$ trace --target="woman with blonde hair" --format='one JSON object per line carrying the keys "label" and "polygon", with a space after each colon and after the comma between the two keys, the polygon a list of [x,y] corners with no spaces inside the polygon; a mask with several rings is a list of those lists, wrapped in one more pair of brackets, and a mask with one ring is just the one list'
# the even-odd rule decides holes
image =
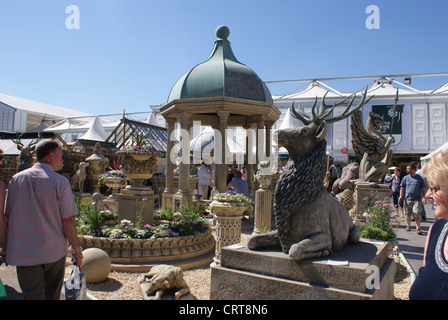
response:
{"label": "woman with blonde hair", "polygon": [[[4,214],[5,199],[6,195],[6,189],[4,181],[0,181],[0,262],[4,256],[6,248],[7,230],[6,220]],[[0,149],[0,167],[3,163],[3,151],[4,150]]]}
{"label": "woman with blonde hair", "polygon": [[426,199],[432,199],[434,204],[435,212],[437,219],[431,227],[426,240],[424,260],[422,268],[420,268],[419,273],[410,290],[409,297],[412,300],[448,300],[448,222],[448,152],[440,152],[433,157],[422,169],[423,175],[429,180],[430,186],[426,194]]}

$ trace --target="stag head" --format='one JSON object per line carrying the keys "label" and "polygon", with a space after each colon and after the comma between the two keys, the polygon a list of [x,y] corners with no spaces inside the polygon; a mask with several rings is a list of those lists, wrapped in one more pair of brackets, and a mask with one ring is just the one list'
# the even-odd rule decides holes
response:
{"label": "stag head", "polygon": [[16,133],[17,138],[12,138],[11,140],[17,145],[17,149],[21,151],[21,156],[28,157],[29,157],[36,147],[36,145],[42,138],[42,134],[41,131],[36,139],[32,139],[30,143],[26,146],[25,147],[21,140],[23,133],[19,135],[20,134]]}
{"label": "stag head", "polygon": [[[290,109],[293,116],[302,122],[305,125],[276,131],[276,135],[279,147],[285,147],[292,158],[303,158],[318,146],[325,139],[327,128],[327,123],[331,123],[348,118],[357,110],[367,103],[372,97],[366,99],[367,91],[367,86],[357,107],[351,108],[356,97],[356,91],[352,96],[335,103],[331,106],[325,104],[325,98],[328,92],[322,97],[320,109],[316,112],[317,96],[312,107],[311,115],[306,114],[301,106],[299,106],[299,112],[294,109],[294,101]],[[335,107],[344,104],[348,105],[340,115],[329,118]],[[346,102],[350,97],[350,100],[347,104]]]}

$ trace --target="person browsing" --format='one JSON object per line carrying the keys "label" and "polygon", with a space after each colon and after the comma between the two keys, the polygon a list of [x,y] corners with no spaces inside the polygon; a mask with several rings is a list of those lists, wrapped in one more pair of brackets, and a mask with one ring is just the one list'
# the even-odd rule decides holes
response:
{"label": "person browsing", "polygon": [[203,200],[207,200],[210,186],[212,178],[212,174],[211,167],[204,162],[206,161],[201,161],[201,164],[199,168],[197,173],[198,177],[198,184],[199,194],[201,194]]}
{"label": "person browsing", "polygon": [[401,200],[404,199],[404,206],[406,214],[406,222],[407,224],[406,231],[410,231],[411,222],[411,218],[414,217],[416,225],[417,230],[417,234],[422,234],[420,227],[421,219],[422,207],[426,202],[424,197],[426,192],[426,187],[424,179],[419,175],[416,174],[416,166],[413,164],[409,164],[407,167],[407,171],[409,174],[404,177],[401,183],[400,196],[399,201],[403,201]]}
{"label": "person browsing", "polygon": [[235,171],[234,173],[234,177],[227,186],[227,189],[233,188],[236,193],[246,195],[244,196],[249,197],[249,194],[247,182],[243,179],[242,180],[242,175],[240,171]]}
{"label": "person browsing", "polygon": [[69,180],[56,172],[63,167],[63,151],[61,146],[57,141],[47,140],[38,144],[36,151],[37,163],[32,167],[14,175],[9,183],[6,204],[5,213],[8,229],[6,259],[7,263],[16,267],[17,277],[25,300],[59,300],[65,272],[65,261],[67,254],[67,239],[74,250],[73,254],[76,259],[76,265],[81,266],[83,259],[82,253],[78,242],[76,224],[74,217],[78,212],[74,197]]}

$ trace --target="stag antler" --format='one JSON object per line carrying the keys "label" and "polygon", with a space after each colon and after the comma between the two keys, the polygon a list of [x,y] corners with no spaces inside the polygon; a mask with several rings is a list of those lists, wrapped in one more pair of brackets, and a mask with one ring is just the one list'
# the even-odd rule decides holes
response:
{"label": "stag antler", "polygon": [[302,106],[299,105],[299,111],[297,112],[294,107],[294,101],[292,104],[290,109],[293,116],[301,121],[306,125],[315,124],[319,124],[325,121],[328,123],[332,123],[341,120],[345,119],[352,115],[353,113],[364,105],[368,103],[373,96],[366,99],[367,91],[367,86],[361,100],[357,106],[351,110],[350,110],[355,99],[357,94],[357,91],[353,94],[345,110],[338,116],[332,118],[326,119],[331,114],[335,107],[345,103],[345,102],[350,96],[345,98],[341,101],[337,102],[331,106],[325,104],[325,99],[328,91],[323,95],[321,102],[321,106],[318,114],[316,114],[317,96],[312,107],[312,118],[307,114],[303,110]]}
{"label": "stag antler", "polygon": [[16,134],[17,138],[11,138],[11,141],[15,143],[17,145],[17,149],[20,150],[23,148],[24,144],[20,141],[23,134],[23,133],[19,135],[17,131]]}
{"label": "stag antler", "polygon": [[42,132],[39,132],[38,137],[36,139],[32,139],[28,146],[29,147],[31,148],[32,147],[38,143],[42,138]]}

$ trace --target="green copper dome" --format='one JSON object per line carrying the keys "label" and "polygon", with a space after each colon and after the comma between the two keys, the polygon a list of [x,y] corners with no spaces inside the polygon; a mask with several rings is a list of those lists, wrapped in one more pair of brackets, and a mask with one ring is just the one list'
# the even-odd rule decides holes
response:
{"label": "green copper dome", "polygon": [[215,42],[212,52],[206,61],[198,65],[179,79],[173,87],[168,98],[168,103],[174,100],[181,99],[197,98],[216,97],[228,97],[273,103],[272,97],[268,89],[265,84],[252,69],[237,60],[231,48],[230,43],[227,39],[230,33],[229,28],[225,26],[221,26],[216,29],[216,35],[218,38]]}

